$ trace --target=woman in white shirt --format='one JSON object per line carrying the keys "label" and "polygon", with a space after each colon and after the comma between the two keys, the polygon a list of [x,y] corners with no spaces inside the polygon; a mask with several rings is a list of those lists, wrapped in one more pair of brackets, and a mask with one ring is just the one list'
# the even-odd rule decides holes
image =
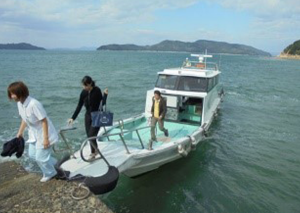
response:
{"label": "woman in white shirt", "polygon": [[23,133],[26,127],[28,127],[28,133],[29,137],[27,141],[25,142],[29,144],[29,157],[36,161],[38,165],[41,169],[43,173],[43,178],[39,181],[45,182],[56,176],[57,172],[54,166],[57,161],[54,157],[51,156],[52,152],[51,147],[54,143],[58,142],[58,135],[51,121],[47,116],[46,112],[41,103],[35,99],[29,96],[29,91],[26,85],[22,82],[15,82],[10,84],[7,90],[9,99],[12,99],[17,102],[18,110],[22,120],[19,130],[16,137],[23,137]]}

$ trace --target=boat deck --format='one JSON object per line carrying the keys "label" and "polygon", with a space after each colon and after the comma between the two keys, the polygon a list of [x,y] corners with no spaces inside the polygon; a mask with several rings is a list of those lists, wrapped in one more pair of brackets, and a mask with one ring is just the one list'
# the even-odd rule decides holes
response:
{"label": "boat deck", "polygon": [[[135,129],[141,129],[138,132],[142,141],[145,147],[147,145],[151,137],[151,130],[147,120],[144,116],[143,118],[124,124],[122,131],[120,126],[114,128],[107,133],[110,134],[116,134],[109,137],[109,141],[121,141],[120,135],[118,133],[124,132],[123,137],[128,147],[142,148],[139,139],[138,135]],[[169,135],[168,137],[164,136],[164,132],[160,131],[157,124],[156,128],[157,142],[153,143],[153,148],[158,147],[166,143],[173,142],[181,138],[191,134],[200,127],[199,126],[187,124],[173,122],[169,121],[164,121],[164,128],[168,129]],[[108,141],[108,138],[102,138],[102,141]]]}

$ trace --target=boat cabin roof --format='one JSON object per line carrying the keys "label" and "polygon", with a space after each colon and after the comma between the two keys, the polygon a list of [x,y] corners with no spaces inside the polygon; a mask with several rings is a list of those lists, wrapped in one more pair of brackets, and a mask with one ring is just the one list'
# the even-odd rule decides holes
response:
{"label": "boat cabin roof", "polygon": [[190,56],[198,57],[199,61],[190,61],[187,57],[186,59],[183,63],[181,67],[177,68],[172,68],[164,69],[164,71],[160,72],[157,73],[159,74],[170,75],[183,76],[202,77],[207,78],[211,78],[221,73],[218,68],[218,64],[210,62],[206,62],[206,58],[210,58],[213,56],[211,55],[199,55],[193,54]]}
{"label": "boat cabin roof", "polygon": [[178,68],[174,68],[164,69],[164,71],[160,72],[157,73],[159,74],[168,75],[185,76],[198,77],[211,78],[215,76],[220,74],[221,72],[217,70],[210,70],[194,69],[182,67]]}

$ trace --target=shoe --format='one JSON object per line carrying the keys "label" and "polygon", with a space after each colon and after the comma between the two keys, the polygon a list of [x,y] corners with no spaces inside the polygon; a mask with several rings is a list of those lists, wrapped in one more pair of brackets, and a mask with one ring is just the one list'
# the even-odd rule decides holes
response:
{"label": "shoe", "polygon": [[88,158],[87,160],[92,160],[96,158],[97,153],[91,153]]}
{"label": "shoe", "polygon": [[168,130],[165,130],[164,133],[164,134],[167,138],[169,135]]}
{"label": "shoe", "polygon": [[48,177],[44,177],[39,181],[42,182],[46,182],[50,180],[56,176],[56,173],[54,176]]}
{"label": "shoe", "polygon": [[152,146],[153,140],[151,139],[150,138],[148,146],[148,150],[153,150]]}

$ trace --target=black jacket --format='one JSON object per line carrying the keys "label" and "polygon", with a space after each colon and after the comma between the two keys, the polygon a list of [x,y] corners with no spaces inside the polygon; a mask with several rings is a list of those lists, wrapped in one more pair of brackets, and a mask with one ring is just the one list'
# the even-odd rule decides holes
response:
{"label": "black jacket", "polygon": [[106,103],[106,100],[107,96],[105,93],[103,97],[102,94],[101,90],[99,87],[95,86],[91,91],[92,92],[85,91],[87,90],[82,90],[77,107],[72,117],[73,120],[75,120],[80,112],[83,105],[85,105],[86,109],[86,114],[90,114],[91,112],[98,111],[101,102],[102,100],[102,105],[103,107]]}
{"label": "black jacket", "polygon": [[[162,116],[162,119],[164,119],[167,111],[166,101],[165,98],[161,97],[159,104],[159,116]],[[152,116],[154,116],[154,106],[155,100],[153,97],[151,110]]]}
{"label": "black jacket", "polygon": [[11,140],[5,143],[4,142],[3,149],[1,155],[3,157],[9,156],[10,158],[15,152],[18,159],[19,158],[20,158],[24,152],[25,142],[23,138],[15,138]]}

